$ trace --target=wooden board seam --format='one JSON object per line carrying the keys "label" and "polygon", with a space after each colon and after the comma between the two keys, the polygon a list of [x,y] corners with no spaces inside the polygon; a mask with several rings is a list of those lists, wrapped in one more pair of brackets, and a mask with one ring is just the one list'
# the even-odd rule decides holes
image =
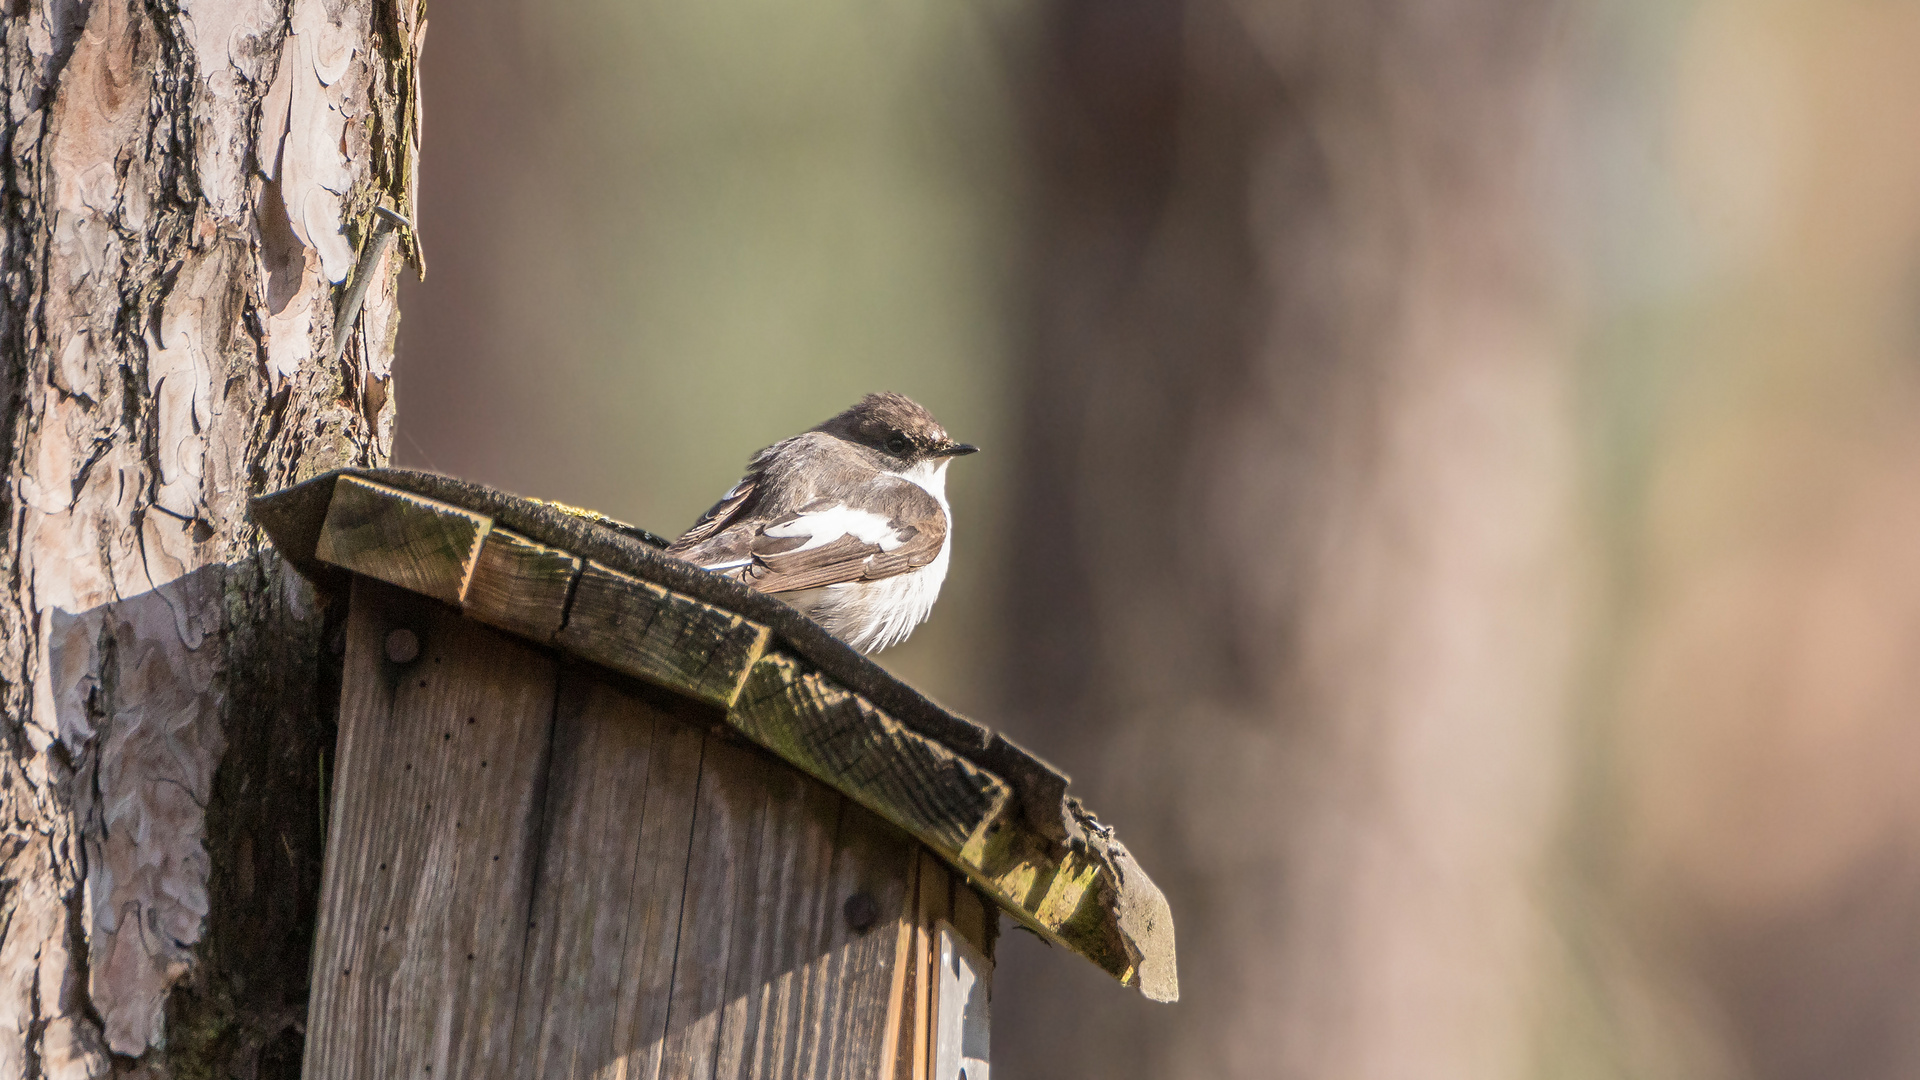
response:
{"label": "wooden board seam", "polygon": [[[670,975],[667,985],[671,988],[677,985],[680,955],[683,943],[686,914],[686,895],[692,875],[693,855],[699,832],[699,824],[697,820],[690,829],[686,856],[683,861],[683,869],[678,917],[680,924],[675,933],[674,956],[669,969]],[[700,787],[704,783],[706,754],[712,735],[707,735],[702,740],[691,805],[698,808]],[[667,1031],[672,1031],[672,996],[669,988],[669,1002],[665,1013],[663,1029]]]}
{"label": "wooden board seam", "polygon": [[[529,835],[538,838],[525,885],[529,900],[526,924],[521,928],[520,967],[513,977],[517,986],[523,979],[535,928],[533,901],[538,888],[547,855],[547,844],[543,842],[547,835],[546,822],[554,756],[562,680],[556,677],[548,711],[548,729],[546,739],[545,766],[539,770],[537,788],[533,796],[534,809]],[[511,1032],[509,1046],[517,1051],[520,1013],[528,1004],[524,997],[516,997],[514,1013],[508,1020]]]}

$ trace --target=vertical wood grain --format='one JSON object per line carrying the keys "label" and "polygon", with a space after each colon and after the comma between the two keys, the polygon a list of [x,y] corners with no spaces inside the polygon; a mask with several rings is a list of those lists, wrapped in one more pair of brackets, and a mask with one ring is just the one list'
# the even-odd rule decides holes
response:
{"label": "vertical wood grain", "polygon": [[672,962],[703,733],[688,722],[699,710],[669,698],[641,698],[612,687],[588,669],[570,666],[561,672],[545,821],[544,847],[533,905],[514,1056],[521,1076],[588,1077],[613,1063],[635,1075],[653,1075],[644,1063],[657,1057]]}
{"label": "vertical wood grain", "polygon": [[[529,906],[541,783],[544,778],[555,687],[554,662],[510,638],[460,618],[452,609],[358,577],[353,588],[332,814],[317,940],[305,1075],[332,1080],[500,1076],[506,1069]],[[418,658],[405,665],[387,660],[384,639],[397,627],[412,631],[421,643]]]}
{"label": "vertical wood grain", "polygon": [[923,847],[915,846],[912,900],[903,919],[901,939],[904,945],[898,962],[903,966],[902,977],[895,980],[895,1003],[890,1006],[888,1041],[893,1047],[888,1070],[879,1074],[897,1080],[926,1080],[930,1068],[932,1048],[932,1026],[937,1008],[934,923],[950,917],[953,882],[945,866]]}
{"label": "vertical wood grain", "polygon": [[696,792],[704,761],[706,735],[690,725],[659,723],[656,727],[647,798],[639,828],[623,952],[627,971],[618,990],[614,1035],[614,1077],[647,1080],[673,1073],[662,1068],[686,886]]}
{"label": "vertical wood grain", "polygon": [[[909,921],[908,880],[920,847],[911,838],[823,785],[752,748],[710,736],[701,768],[666,1036],[657,1073],[632,1070],[625,1075],[731,1078],[876,1077],[883,1073],[888,995],[895,979],[897,931]],[[860,932],[848,926],[843,910],[849,897],[864,891],[883,917]]]}
{"label": "vertical wood grain", "polygon": [[933,1031],[938,1012],[937,939],[934,928],[937,921],[950,918],[952,881],[945,866],[923,848],[919,855],[919,907],[915,927],[913,963],[915,970],[914,1008],[915,1012],[912,1034],[912,1056],[907,1074],[914,1080],[927,1080],[931,1067]]}
{"label": "vertical wood grain", "polygon": [[918,981],[912,960],[916,941],[919,907],[919,861],[917,848],[909,853],[903,901],[893,931],[895,951],[893,976],[890,986],[883,1040],[882,1067],[872,1074],[882,1080],[890,1080],[902,1074],[902,1064],[910,1062],[915,989]]}
{"label": "vertical wood grain", "polygon": [[[847,799],[843,807],[830,883],[825,950],[811,963],[808,999],[799,1027],[812,1044],[794,1057],[795,1076],[879,1078],[887,1059],[886,1026],[896,973],[901,930],[906,927],[911,875],[920,846],[896,827]],[[848,899],[863,892],[882,916],[863,932],[849,926],[843,912]]]}
{"label": "vertical wood grain", "polygon": [[771,763],[762,771],[765,802],[754,864],[748,877],[740,949],[729,958],[727,1005],[721,1019],[715,1077],[782,1077],[800,1075],[796,1060],[810,1049],[811,1037],[800,1027],[808,980],[825,974],[809,961],[825,954],[832,881],[831,872],[842,796],[792,769]]}
{"label": "vertical wood grain", "polygon": [[747,948],[754,912],[751,886],[757,861],[771,763],[752,750],[709,736],[701,767],[674,976],[669,1000],[663,1076],[713,1077],[721,1050],[722,1019],[729,988],[729,970],[737,953]]}
{"label": "vertical wood grain", "polygon": [[[318,1077],[491,1077],[735,1078],[878,1077],[891,1074],[888,1015],[901,961],[915,968],[911,1054],[926,1057],[928,925],[949,912],[950,876],[911,836],[786,763],[713,729],[719,714],[695,701],[544,656],[437,603],[356,578],[330,847],[306,1074]],[[387,660],[386,638],[396,628],[416,634],[420,658],[403,665]],[[847,924],[846,902],[864,892],[880,918],[859,930]]]}

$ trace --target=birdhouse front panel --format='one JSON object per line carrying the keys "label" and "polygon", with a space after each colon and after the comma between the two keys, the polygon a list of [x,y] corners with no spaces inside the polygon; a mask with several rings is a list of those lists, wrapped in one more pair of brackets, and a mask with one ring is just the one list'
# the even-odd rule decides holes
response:
{"label": "birdhouse front panel", "polygon": [[[990,977],[988,907],[911,837],[826,785],[729,733],[711,707],[485,628],[443,603],[362,577],[353,586],[327,862],[309,1027],[309,1077],[949,1077],[962,1016]],[[956,939],[975,959],[969,985],[951,976]]]}

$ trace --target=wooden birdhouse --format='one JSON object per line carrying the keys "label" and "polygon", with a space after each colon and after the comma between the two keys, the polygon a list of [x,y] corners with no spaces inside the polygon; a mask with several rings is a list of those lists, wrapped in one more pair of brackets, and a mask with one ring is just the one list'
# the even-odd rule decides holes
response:
{"label": "wooden birdhouse", "polygon": [[435,476],[394,470],[345,470],[257,500],[253,512],[283,554],[325,591],[350,594],[323,889],[312,971],[305,1076],[327,1080],[510,1077],[771,1077],[987,1080],[989,1001],[1000,912],[1158,1001],[1177,997],[1171,916],[1163,897],[1109,830],[1066,795],[1067,777],[996,734],[931,702],[776,600],[661,554],[659,539],[596,515]]}

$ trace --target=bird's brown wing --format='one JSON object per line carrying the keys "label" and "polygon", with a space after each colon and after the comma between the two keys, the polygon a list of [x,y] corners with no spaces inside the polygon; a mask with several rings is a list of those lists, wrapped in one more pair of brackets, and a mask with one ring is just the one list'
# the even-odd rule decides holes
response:
{"label": "bird's brown wing", "polygon": [[[756,470],[748,473],[693,525],[666,549],[667,554],[703,565],[725,557],[732,552],[701,550],[738,519],[754,500],[759,490],[761,473]],[[721,547],[734,548],[740,545],[724,542]]]}

